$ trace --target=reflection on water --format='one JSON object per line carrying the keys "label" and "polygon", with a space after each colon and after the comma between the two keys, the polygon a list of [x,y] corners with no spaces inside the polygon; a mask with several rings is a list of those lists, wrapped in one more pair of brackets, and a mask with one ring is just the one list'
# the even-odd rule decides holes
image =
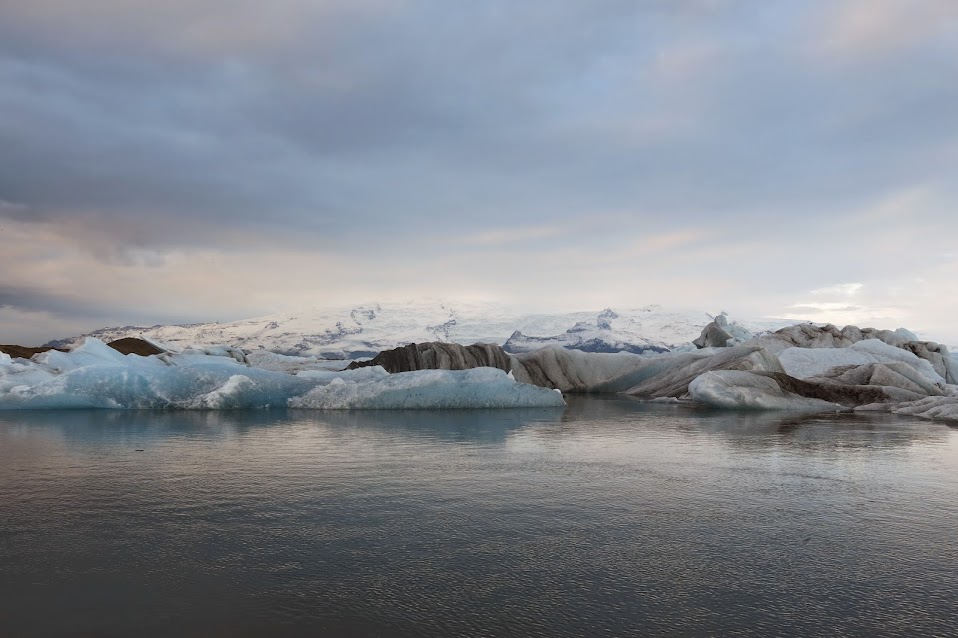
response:
{"label": "reflection on water", "polygon": [[289,411],[183,412],[69,411],[0,414],[0,628],[3,635],[575,635],[952,635],[958,631],[958,543],[958,432],[938,424],[881,415],[790,416],[786,414],[715,412],[678,405],[649,405],[626,398],[574,398],[565,411],[331,412]]}

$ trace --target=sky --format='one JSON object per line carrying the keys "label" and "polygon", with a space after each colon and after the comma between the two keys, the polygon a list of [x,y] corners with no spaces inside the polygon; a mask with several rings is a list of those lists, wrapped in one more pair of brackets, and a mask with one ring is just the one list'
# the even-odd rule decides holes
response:
{"label": "sky", "polygon": [[306,306],[330,306],[431,297],[546,311],[662,306],[729,312],[732,317],[782,317],[884,328],[908,327],[924,337],[958,345],[958,24],[955,0],[579,0],[462,2],[403,0],[0,0],[0,343],[36,344],[106,326],[241,319]]}

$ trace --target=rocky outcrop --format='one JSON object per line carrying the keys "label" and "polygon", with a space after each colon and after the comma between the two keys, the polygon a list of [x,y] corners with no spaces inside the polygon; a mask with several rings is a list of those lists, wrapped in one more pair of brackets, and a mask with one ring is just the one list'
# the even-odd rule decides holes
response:
{"label": "rocky outcrop", "polygon": [[[145,340],[136,338],[124,338],[105,344],[122,354],[136,354],[142,356],[147,356],[164,353],[166,351]],[[48,345],[37,347],[27,347],[15,345],[0,345],[0,351],[5,353],[12,357],[29,359],[38,354],[53,350],[64,352],[69,352],[68,348],[52,347]]]}
{"label": "rocky outcrop", "polygon": [[32,347],[28,347],[10,344],[0,344],[0,352],[4,353],[13,358],[20,358],[29,359],[36,354],[42,353],[51,350],[66,351],[66,349],[60,348],[54,348],[50,346]]}
{"label": "rocky outcrop", "polygon": [[346,369],[353,369],[370,366],[381,366],[389,372],[394,373],[427,369],[462,370],[480,367],[491,367],[511,372],[511,359],[500,346],[489,344],[477,344],[465,346],[459,344],[440,342],[428,342],[426,343],[413,343],[397,348],[381,352],[371,360],[351,363]]}
{"label": "rocky outcrop", "polygon": [[139,338],[128,337],[109,342],[105,344],[123,354],[135,354],[141,356],[148,356],[162,354],[166,351],[147,341]]}

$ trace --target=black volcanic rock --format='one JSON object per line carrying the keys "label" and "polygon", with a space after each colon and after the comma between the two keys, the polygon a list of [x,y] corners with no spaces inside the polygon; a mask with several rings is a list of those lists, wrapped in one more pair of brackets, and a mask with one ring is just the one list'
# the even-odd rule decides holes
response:
{"label": "black volcanic rock", "polygon": [[427,369],[462,370],[480,367],[493,367],[509,372],[511,368],[511,359],[500,346],[489,344],[476,344],[468,346],[453,343],[437,342],[413,343],[397,348],[381,352],[369,361],[351,363],[346,369],[352,369],[379,365],[391,373],[395,373]]}

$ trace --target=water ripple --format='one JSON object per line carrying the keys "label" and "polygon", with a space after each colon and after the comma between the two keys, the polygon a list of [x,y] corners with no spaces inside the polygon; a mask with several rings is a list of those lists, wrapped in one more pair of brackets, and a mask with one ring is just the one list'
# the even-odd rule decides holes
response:
{"label": "water ripple", "polygon": [[958,432],[943,426],[881,415],[818,417],[724,413],[599,398],[573,401],[566,412],[518,411],[419,413],[41,413],[0,415],[0,626],[6,635],[145,635],[720,636],[939,636],[958,634],[958,543]]}

